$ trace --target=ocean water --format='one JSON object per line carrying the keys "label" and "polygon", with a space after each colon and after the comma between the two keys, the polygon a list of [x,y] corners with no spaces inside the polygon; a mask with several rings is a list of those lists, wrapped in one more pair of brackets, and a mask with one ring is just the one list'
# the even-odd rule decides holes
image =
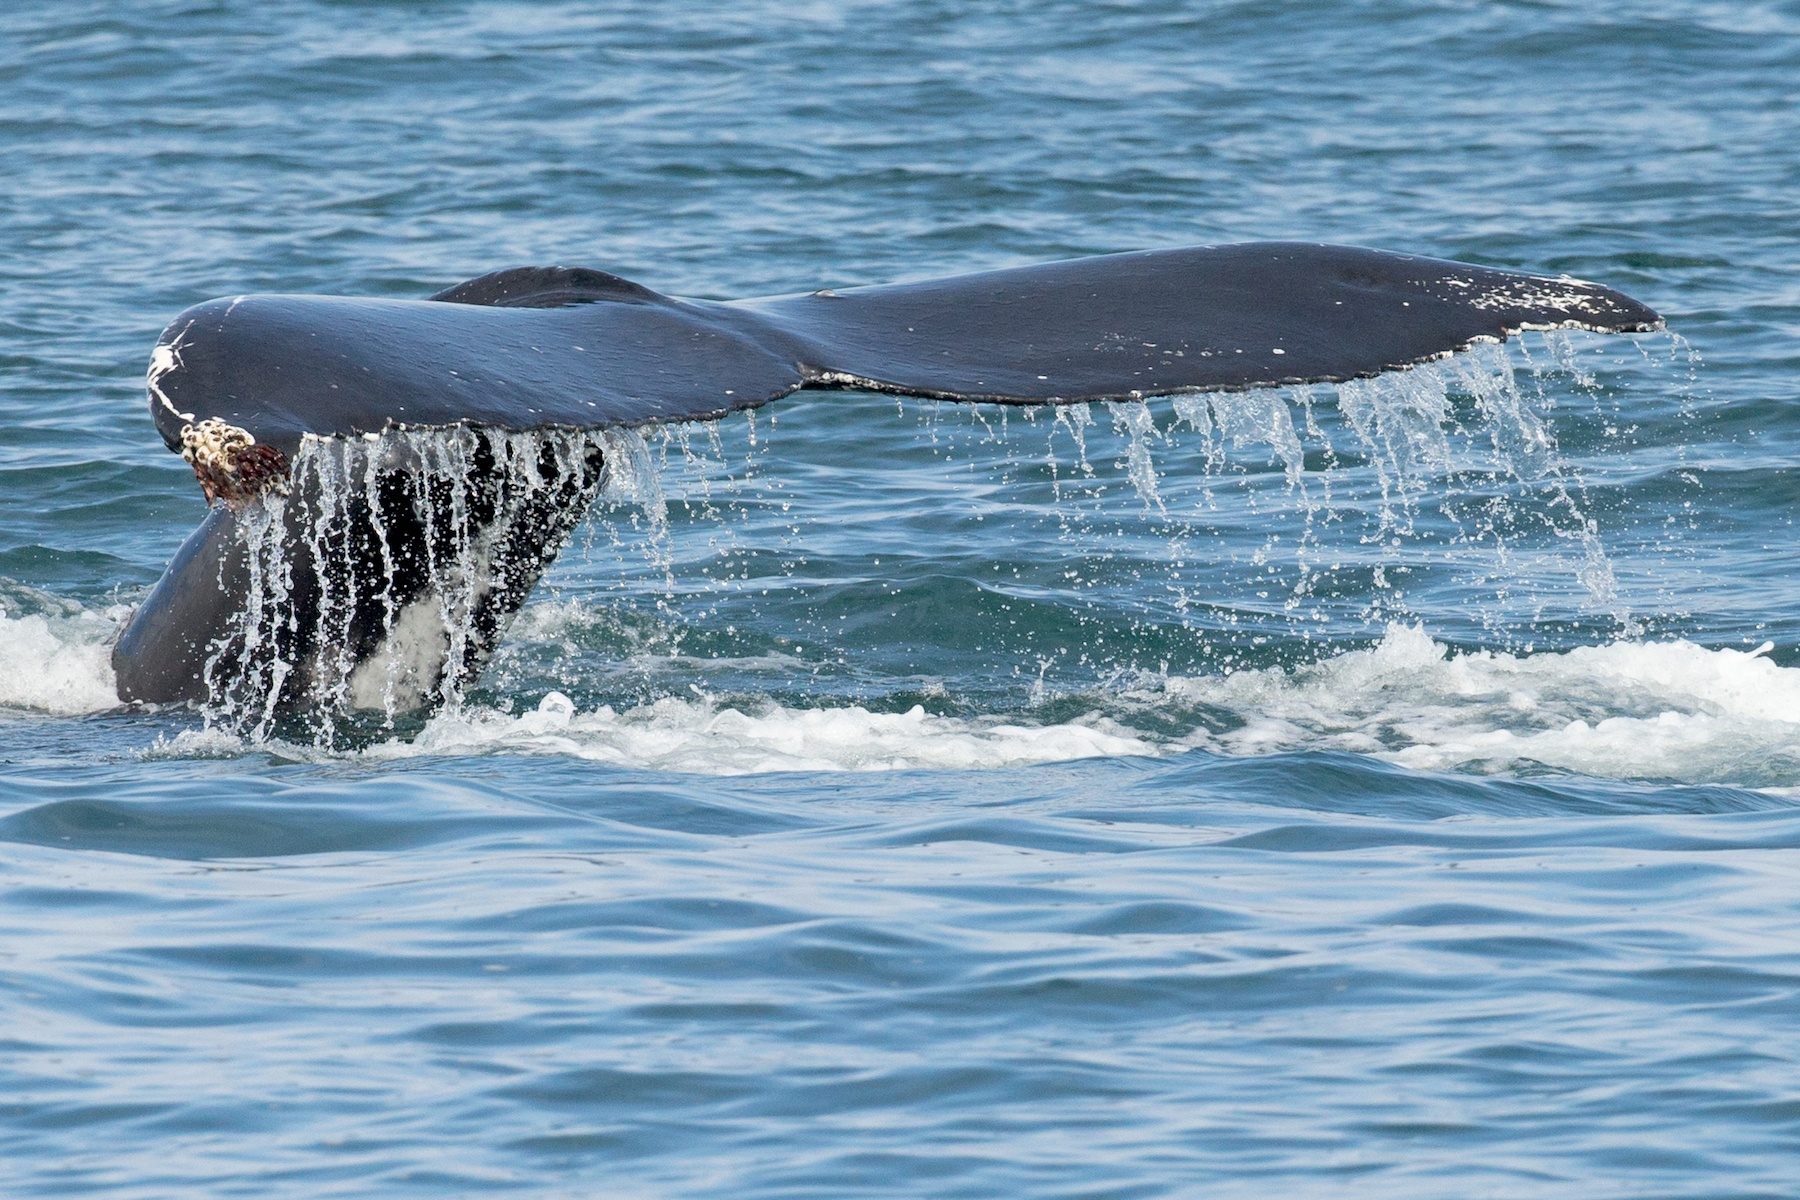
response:
{"label": "ocean water", "polygon": [[[1791,4],[1363,3],[77,3],[0,15],[0,1189],[6,1196],[1789,1196],[1800,1194],[1800,590],[1793,527],[1800,432],[1800,10]],[[142,377],[157,331],[187,304],[251,290],[415,297],[506,264],[591,264],[677,295],[728,298],[917,278],[1091,253],[1259,238],[1339,241],[1601,280],[1659,308],[1669,334],[1536,336],[1374,383],[1051,412],[813,391],[720,424],[616,435],[608,488],[464,705],[334,742],[243,734],[189,710],[121,707],[107,644],[204,510],[197,485],[151,430]]]}

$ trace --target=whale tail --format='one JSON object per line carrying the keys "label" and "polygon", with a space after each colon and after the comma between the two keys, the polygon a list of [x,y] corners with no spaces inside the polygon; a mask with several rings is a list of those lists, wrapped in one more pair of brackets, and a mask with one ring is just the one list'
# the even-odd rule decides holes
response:
{"label": "whale tail", "polygon": [[152,415],[166,443],[191,462],[213,509],[128,624],[113,653],[124,700],[203,702],[265,726],[280,713],[310,712],[328,737],[333,714],[360,708],[398,709],[453,701],[474,677],[598,490],[603,462],[597,430],[717,417],[810,387],[852,387],[958,400],[1037,405],[1350,380],[1429,361],[1527,329],[1656,330],[1662,319],[1645,305],[1597,284],[1361,249],[1291,242],[1126,253],[934,280],[731,302],[679,300],[596,269],[517,267],[474,279],[420,301],[258,295],[216,300],[185,311],[158,340],[147,379]]}

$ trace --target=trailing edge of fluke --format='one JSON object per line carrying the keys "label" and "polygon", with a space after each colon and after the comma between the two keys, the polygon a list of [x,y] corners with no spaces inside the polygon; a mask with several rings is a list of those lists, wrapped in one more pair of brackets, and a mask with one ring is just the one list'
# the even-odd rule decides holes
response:
{"label": "trailing edge of fluke", "polygon": [[[214,509],[123,632],[113,659],[124,699],[217,701],[209,676],[230,654],[246,601],[235,516],[270,489],[285,490],[302,441],[453,427],[515,432],[594,429],[713,418],[774,400],[804,387],[851,387],[956,400],[1037,405],[1356,379],[1414,365],[1531,328],[1643,333],[1663,326],[1651,308],[1600,284],[1356,248],[1302,243],[1257,243],[1125,253],[916,282],[727,302],[675,299],[607,273],[584,268],[524,267],[487,274],[421,301],[289,295],[248,295],[203,303],[177,316],[156,344],[147,378],[151,411],[164,441],[192,464]],[[529,527],[557,543],[533,548],[525,585],[494,589],[483,622],[501,631],[576,520],[533,514]],[[398,610],[390,577],[384,602],[352,621],[349,668],[394,642]],[[334,672],[302,638],[270,652],[313,658],[313,669],[275,672],[295,694],[269,698],[268,708],[298,706]],[[372,547],[390,576],[407,546]],[[308,588],[296,586],[290,602],[305,605]],[[592,493],[576,486],[563,503]],[[421,704],[442,695],[427,685]],[[285,519],[304,521],[301,503]]]}

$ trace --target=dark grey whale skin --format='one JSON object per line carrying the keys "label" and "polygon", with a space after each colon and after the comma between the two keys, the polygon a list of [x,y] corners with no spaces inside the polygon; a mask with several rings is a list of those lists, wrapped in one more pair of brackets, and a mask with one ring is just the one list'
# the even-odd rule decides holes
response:
{"label": "dark grey whale skin", "polygon": [[249,582],[248,557],[237,529],[237,515],[224,505],[212,506],[198,529],[186,539],[150,594],[139,604],[114,647],[112,659],[119,696],[126,701],[168,702],[206,699],[205,667],[215,645],[223,645],[243,604]]}
{"label": "dark grey whale skin", "polygon": [[[509,430],[616,427],[711,418],[761,405],[807,386],[852,387],[958,400],[1030,405],[1349,380],[1418,364],[1532,327],[1642,333],[1664,324],[1649,307],[1601,285],[1365,249],[1304,243],[1254,243],[1126,253],[915,282],[731,302],[675,299],[601,270],[528,266],[485,275],[421,301],[282,295],[228,297],[189,308],[164,330],[150,374],[150,408],[165,443],[179,451],[184,426],[217,417],[292,457],[306,435],[345,436],[463,424]],[[203,662],[244,600],[230,513],[216,508],[180,552],[119,639],[113,657],[121,698],[158,702],[206,699]]]}

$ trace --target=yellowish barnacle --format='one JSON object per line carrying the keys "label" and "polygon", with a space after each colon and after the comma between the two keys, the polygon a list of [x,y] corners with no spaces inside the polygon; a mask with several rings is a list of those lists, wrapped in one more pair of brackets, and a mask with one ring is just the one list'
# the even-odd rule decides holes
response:
{"label": "yellowish barnacle", "polygon": [[193,468],[209,504],[221,500],[234,507],[239,507],[266,491],[273,490],[286,493],[289,477],[289,463],[285,455],[275,448],[257,443],[248,431],[217,418],[208,418],[197,423],[184,424],[181,431],[182,456]]}

